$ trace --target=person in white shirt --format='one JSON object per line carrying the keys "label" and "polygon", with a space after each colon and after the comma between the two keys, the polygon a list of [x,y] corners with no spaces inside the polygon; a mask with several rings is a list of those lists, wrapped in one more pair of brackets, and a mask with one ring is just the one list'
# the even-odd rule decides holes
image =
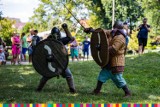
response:
{"label": "person in white shirt", "polygon": [[32,61],[32,50],[33,52],[31,44],[32,42],[32,38],[34,35],[34,30],[32,28],[30,31],[30,35],[28,36],[27,41],[29,45],[28,49],[29,59],[29,63],[33,62]]}

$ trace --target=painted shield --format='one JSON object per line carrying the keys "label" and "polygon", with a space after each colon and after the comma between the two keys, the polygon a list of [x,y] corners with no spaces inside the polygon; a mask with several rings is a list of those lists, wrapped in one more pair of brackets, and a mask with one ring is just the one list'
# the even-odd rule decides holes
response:
{"label": "painted shield", "polygon": [[91,40],[91,53],[94,60],[99,66],[103,67],[108,64],[109,58],[109,52],[108,48],[109,48],[108,44],[108,40],[107,36],[104,31],[103,29],[99,28],[97,29],[92,33]]}
{"label": "painted shield", "polygon": [[54,77],[59,75],[63,73],[64,73],[65,69],[67,68],[68,62],[68,56],[65,46],[60,42],[54,39],[48,39],[44,40],[38,43],[34,49],[33,48],[33,53],[32,60],[33,66],[37,72],[43,76],[48,77]]}

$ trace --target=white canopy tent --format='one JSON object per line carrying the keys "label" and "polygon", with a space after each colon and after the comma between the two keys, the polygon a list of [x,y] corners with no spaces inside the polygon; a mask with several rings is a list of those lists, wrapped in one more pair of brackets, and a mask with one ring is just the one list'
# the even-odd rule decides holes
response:
{"label": "white canopy tent", "polygon": [[[47,30],[49,31],[40,32],[39,31],[38,36],[43,38],[44,40],[47,36],[48,38],[48,36],[51,32],[51,30]],[[61,32],[61,36],[62,38],[67,36],[66,35],[64,32],[63,32]]]}
{"label": "white canopy tent", "polygon": [[49,31],[39,32],[38,35],[40,37],[44,37],[42,36],[49,35],[51,31],[52,30],[47,30]]}

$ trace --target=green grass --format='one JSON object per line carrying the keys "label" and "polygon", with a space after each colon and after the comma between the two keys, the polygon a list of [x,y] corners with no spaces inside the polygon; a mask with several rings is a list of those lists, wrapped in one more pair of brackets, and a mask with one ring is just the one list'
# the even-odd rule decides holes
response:
{"label": "green grass", "polygon": [[96,87],[97,78],[100,68],[94,61],[78,62],[70,63],[69,66],[74,76],[75,84],[78,93],[73,95],[68,92],[68,87],[64,78],[56,79],[58,78],[53,78],[47,82],[42,92],[38,93],[34,91],[37,86],[41,77],[33,68],[31,65],[22,66],[15,66],[9,65],[0,67],[0,103],[160,103],[160,54],[156,53],[149,53],[142,56],[130,56],[126,58],[126,66],[124,74],[124,77],[126,80],[130,89],[131,89],[133,95],[129,98],[123,98],[124,94],[122,90],[116,87],[111,80],[104,84],[102,90],[102,94],[98,96],[92,95],[90,93]]}

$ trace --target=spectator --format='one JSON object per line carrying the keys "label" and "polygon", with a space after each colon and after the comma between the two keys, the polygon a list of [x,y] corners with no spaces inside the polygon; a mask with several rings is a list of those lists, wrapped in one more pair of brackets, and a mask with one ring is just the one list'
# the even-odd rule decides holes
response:
{"label": "spectator", "polygon": [[[70,44],[70,48],[72,61],[74,61],[75,57],[77,60],[78,61],[79,60],[78,55],[78,44],[76,40],[76,39]],[[75,38],[75,37],[74,36],[74,38]]]}
{"label": "spectator", "polygon": [[29,63],[32,62],[32,50],[33,52],[31,44],[32,42],[32,38],[34,35],[34,30],[32,29],[30,29],[30,34],[27,38],[27,41],[29,45],[28,44],[28,49],[29,59]]}
{"label": "spectator", "polygon": [[38,43],[39,41],[40,43],[40,37],[38,35],[38,30],[34,30],[34,36],[32,38],[32,43],[31,43],[33,50]]}
{"label": "spectator", "polygon": [[12,37],[11,36],[12,46],[12,55],[13,57],[11,61],[11,64],[16,64],[16,60],[17,61],[19,65],[20,63],[19,57],[20,53],[20,39],[19,34],[14,33]]}
{"label": "spectator", "polygon": [[23,57],[25,62],[26,60],[26,54],[28,46],[27,37],[24,32],[23,34],[22,32],[22,57],[21,60]]}
{"label": "spectator", "polygon": [[6,48],[6,44],[2,39],[0,36],[0,46],[3,48],[5,56],[5,59],[6,61],[9,55],[8,49]]}
{"label": "spectator", "polygon": [[34,35],[33,35],[30,47],[30,53],[29,54],[30,58],[30,62],[32,62],[32,54],[35,47],[38,43],[39,41],[40,43],[40,37],[36,34],[38,34],[38,30],[34,30],[33,33],[34,31]]}
{"label": "spectator", "polygon": [[0,65],[5,65],[6,63],[5,54],[4,49],[2,45],[0,45]]}
{"label": "spectator", "polygon": [[81,60],[82,59],[83,49],[82,43],[79,43],[78,49],[79,59]]}
{"label": "spectator", "polygon": [[27,42],[31,44],[32,38],[34,35],[34,30],[32,29],[30,29],[30,35],[28,35],[27,40]]}
{"label": "spectator", "polygon": [[124,29],[124,33],[126,36],[126,44],[128,47],[128,45],[130,38],[130,28],[129,30],[127,22],[125,22],[123,23]]}
{"label": "spectator", "polygon": [[87,61],[89,57],[89,52],[90,40],[89,42],[88,38],[87,36],[83,42],[83,51],[84,59],[86,54],[87,54]]}
{"label": "spectator", "polygon": [[139,44],[139,54],[142,54],[144,51],[146,44],[147,46],[148,32],[150,32],[150,25],[147,24],[147,18],[144,18],[143,20],[143,24],[139,25],[138,29],[139,31],[137,36]]}

